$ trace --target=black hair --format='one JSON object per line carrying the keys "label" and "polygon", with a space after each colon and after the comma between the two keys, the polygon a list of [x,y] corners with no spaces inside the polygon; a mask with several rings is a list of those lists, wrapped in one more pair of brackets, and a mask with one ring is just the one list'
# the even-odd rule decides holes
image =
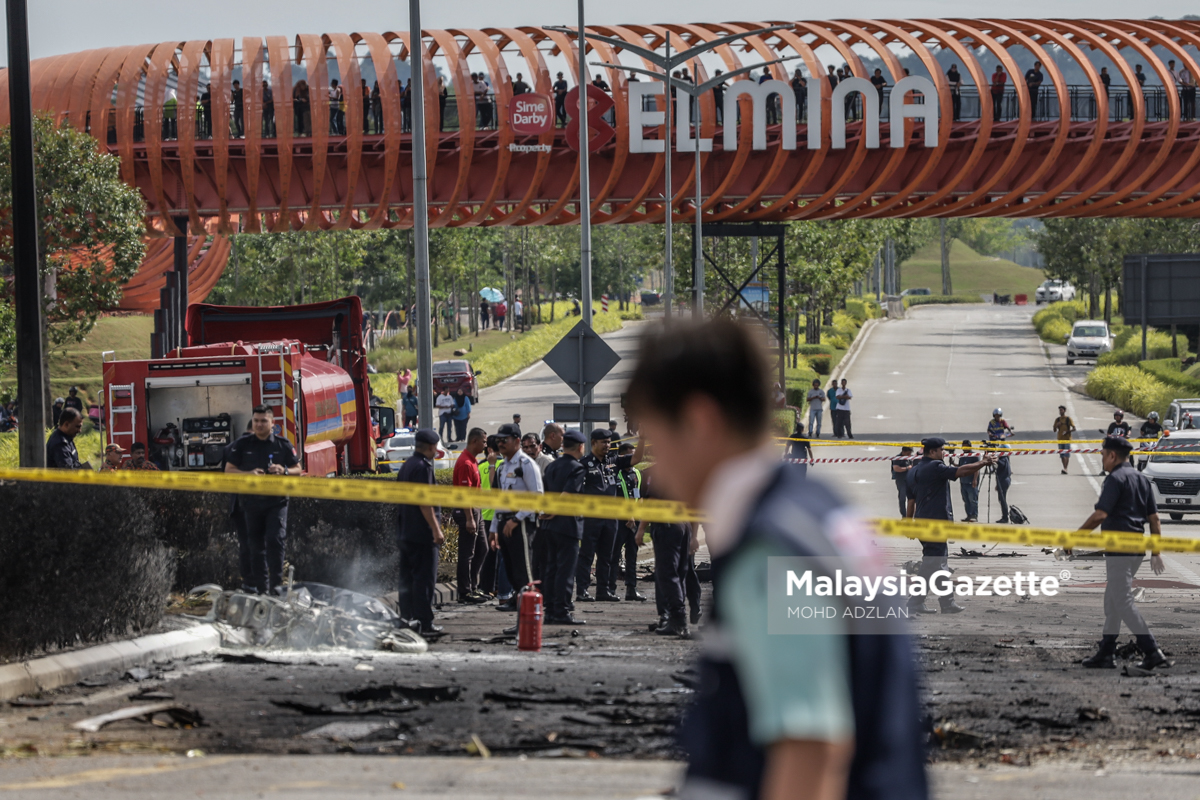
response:
{"label": "black hair", "polygon": [[136,442],[131,445],[130,451],[131,453],[135,451],[140,450],[145,451],[147,448],[145,443],[141,442]]}
{"label": "black hair", "polygon": [[274,415],[270,407],[264,404],[255,405],[252,411],[253,414],[263,414]]}
{"label": "black hair", "polygon": [[83,417],[77,409],[68,407],[62,410],[59,420],[59,426],[70,423]]}
{"label": "black hair", "polygon": [[467,441],[472,442],[478,439],[487,437],[487,434],[485,430],[481,428],[472,428],[468,433]]}
{"label": "black hair", "polygon": [[676,423],[687,400],[693,395],[706,395],[717,404],[730,427],[751,438],[759,438],[770,428],[769,370],[760,347],[748,329],[730,320],[719,319],[701,323],[685,323],[647,333],[642,339],[638,361],[627,395],[627,409],[636,417],[650,411]]}

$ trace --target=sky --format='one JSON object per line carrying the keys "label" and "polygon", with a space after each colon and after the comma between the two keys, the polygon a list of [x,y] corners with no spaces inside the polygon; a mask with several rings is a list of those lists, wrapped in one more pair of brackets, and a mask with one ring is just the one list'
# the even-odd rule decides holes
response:
{"label": "sky", "polygon": [[[159,0],[29,0],[31,54],[34,58],[95,48],[176,40],[204,39],[308,33],[402,30],[408,29],[407,3],[402,0],[205,0],[172,6]],[[794,20],[806,8],[833,8],[828,4],[803,4],[789,0],[691,0],[685,5],[673,0],[588,0],[588,23],[728,22],[735,10],[741,21]],[[566,0],[424,0],[422,25],[426,28],[468,27],[472,28],[575,23],[577,3]],[[1123,18],[1131,15],[1129,0],[1009,0],[977,8],[989,16],[1042,18],[1063,17]],[[860,18],[917,18],[963,16],[976,8],[959,0],[855,0],[845,15]],[[1200,10],[1195,0],[1150,0],[1137,6],[1138,16],[1174,18]],[[0,63],[7,64],[7,33],[0,41]]]}

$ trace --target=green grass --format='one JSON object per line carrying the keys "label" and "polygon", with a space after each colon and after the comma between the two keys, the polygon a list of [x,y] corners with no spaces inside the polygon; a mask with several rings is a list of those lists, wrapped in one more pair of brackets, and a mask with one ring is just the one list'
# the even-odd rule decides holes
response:
{"label": "green grass", "polygon": [[[484,388],[497,384],[541,359],[581,318],[569,315],[569,304],[559,302],[555,322],[535,326],[521,334],[493,331],[482,332],[479,336],[464,333],[458,341],[445,343],[434,349],[433,360],[465,358],[471,361],[473,368],[480,373],[479,387]],[[390,339],[393,344],[378,348],[369,355],[369,361],[381,373],[372,380],[372,391],[387,403],[398,405],[398,386],[394,376],[400,369],[411,369],[416,376],[416,352],[407,350],[407,334]],[[611,305],[609,314],[600,313],[598,303],[593,318],[593,330],[602,334],[618,330],[623,326],[623,318],[641,318],[628,312],[618,313]],[[471,348],[465,356],[455,356],[455,350],[465,350]],[[544,309],[543,318],[548,320],[548,309]]]}
{"label": "green grass", "polygon": [[[103,459],[103,450],[104,444],[100,432],[89,423],[85,423],[83,430],[75,439],[75,443],[81,462],[90,462],[93,468],[98,469]],[[16,469],[19,465],[19,441],[18,432],[13,432],[0,433],[0,468],[7,469]],[[47,430],[45,439],[49,437],[51,431]]]}
{"label": "green grass", "polygon": [[[52,392],[63,397],[70,385],[78,385],[86,401],[98,401],[102,391],[101,353],[115,350],[117,358],[130,360],[150,358],[150,335],[153,330],[153,317],[144,315],[108,316],[101,318],[83,342],[65,344],[50,352],[49,367]],[[15,391],[16,379],[14,367],[0,374],[0,395]]]}
{"label": "green grass", "polygon": [[[1036,289],[1045,279],[1042,270],[1018,265],[1006,259],[979,254],[961,241],[953,240],[950,250],[950,266],[952,286],[955,295],[1002,294],[1027,294],[1032,304]],[[918,250],[901,268],[902,289],[915,288],[927,288],[939,293],[942,285],[940,243],[935,241]]]}

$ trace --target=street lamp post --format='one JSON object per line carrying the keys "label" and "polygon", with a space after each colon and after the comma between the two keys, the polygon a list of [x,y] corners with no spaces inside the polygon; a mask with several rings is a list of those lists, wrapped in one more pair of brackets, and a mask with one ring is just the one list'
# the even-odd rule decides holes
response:
{"label": "street lamp post", "polygon": [[418,416],[425,427],[435,428],[433,398],[430,276],[425,125],[423,43],[420,15],[420,0],[409,0],[410,22],[410,57],[413,92],[412,113],[412,148],[413,204],[415,251],[418,377]]}
{"label": "street lamp post", "polygon": [[695,152],[695,170],[696,192],[694,299],[693,316],[703,316],[704,294],[704,277],[702,235],[701,155],[699,101],[703,94],[733,77],[773,64],[798,58],[793,56],[767,61],[717,76],[703,83],[690,83],[671,77],[671,70],[694,60],[695,79],[698,79],[698,59],[700,55],[737,40],[792,27],[787,25],[778,25],[720,37],[671,55],[669,30],[666,36],[666,56],[660,56],[651,49],[631,44],[623,40],[592,33],[583,33],[587,38],[608,43],[614,47],[632,52],[659,68],[661,72],[618,64],[593,62],[593,66],[600,66],[644,75],[664,83],[666,101],[664,150],[665,154],[664,177],[667,202],[664,283],[665,314],[670,319],[673,298],[672,237],[673,190],[671,173],[672,103],[671,88],[689,96],[689,104],[693,110],[689,116],[696,127],[690,143]]}

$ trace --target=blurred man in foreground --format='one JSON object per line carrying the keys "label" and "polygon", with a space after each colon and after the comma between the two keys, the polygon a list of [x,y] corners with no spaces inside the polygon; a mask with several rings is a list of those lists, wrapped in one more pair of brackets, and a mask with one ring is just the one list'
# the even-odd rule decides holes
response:
{"label": "blurred man in foreground", "polygon": [[[797,632],[769,633],[780,623],[781,563],[837,561],[845,566],[867,558],[870,537],[845,506],[818,481],[799,479],[793,467],[780,462],[770,442],[769,379],[766,364],[750,333],[732,322],[716,321],[700,325],[680,325],[645,334],[626,400],[656,458],[655,471],[663,495],[698,508],[706,515],[705,532],[713,567],[714,597],[710,639],[699,664],[701,690],[679,730],[690,762],[680,798],[914,798],[927,797],[915,668],[909,639],[903,632],[869,636],[840,614]],[[862,598],[818,598],[851,603]]]}

